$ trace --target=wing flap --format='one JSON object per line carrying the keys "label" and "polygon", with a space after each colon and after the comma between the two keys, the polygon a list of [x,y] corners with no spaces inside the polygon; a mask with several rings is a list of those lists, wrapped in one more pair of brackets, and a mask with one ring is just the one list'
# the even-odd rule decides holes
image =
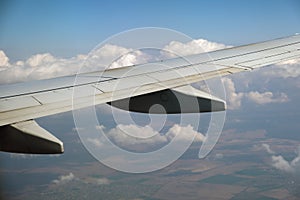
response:
{"label": "wing flap", "polygon": [[124,89],[134,88],[138,86],[146,85],[156,83],[154,82],[158,82],[156,80],[146,75],[127,76],[125,73],[123,78],[106,81],[95,85],[95,87],[104,92],[112,92],[120,90],[126,90]]}
{"label": "wing flap", "polygon": [[0,127],[0,151],[3,151],[17,153],[45,154],[59,154],[64,152],[63,143],[58,139],[47,131],[41,127],[33,120],[28,120],[30,121],[20,122],[15,124],[3,126]]}
{"label": "wing flap", "polygon": [[34,94],[33,97],[42,104],[48,104],[56,102],[67,101],[71,101],[73,92],[72,88],[70,89],[63,89],[52,91],[45,92],[41,93]]}
{"label": "wing flap", "polygon": [[10,111],[11,110],[20,109],[25,107],[29,107],[36,106],[40,105],[40,103],[30,96],[23,96],[16,98],[4,99],[0,99],[0,112]]}

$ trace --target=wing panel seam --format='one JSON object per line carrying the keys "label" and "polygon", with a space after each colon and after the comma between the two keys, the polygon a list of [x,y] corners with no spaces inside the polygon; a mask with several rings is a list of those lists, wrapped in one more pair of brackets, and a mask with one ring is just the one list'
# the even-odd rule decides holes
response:
{"label": "wing panel seam", "polygon": [[58,87],[53,89],[49,89],[37,91],[25,93],[13,95],[6,96],[0,97],[0,99],[4,99],[16,97],[20,96],[36,94],[40,93],[53,91],[58,90],[67,89],[75,87],[79,87],[82,86],[95,84],[107,81],[110,81],[118,78],[111,78],[113,79],[109,79],[104,81],[97,81],[86,83],[75,85],[70,86]]}

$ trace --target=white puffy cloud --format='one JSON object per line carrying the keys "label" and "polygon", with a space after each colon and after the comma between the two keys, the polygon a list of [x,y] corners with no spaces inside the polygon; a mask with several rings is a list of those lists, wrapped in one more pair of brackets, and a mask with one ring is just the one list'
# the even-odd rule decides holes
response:
{"label": "white puffy cloud", "polygon": [[284,93],[280,93],[279,95],[275,96],[272,92],[268,92],[260,93],[256,91],[252,91],[248,93],[247,92],[246,97],[247,97],[252,101],[258,104],[276,103],[283,103],[289,101],[289,100],[288,96]]}
{"label": "white puffy cloud", "polygon": [[274,155],[277,153],[271,149],[270,146],[270,145],[264,143],[262,146],[263,147],[265,151],[271,155],[271,165],[275,168],[282,171],[289,173],[293,173],[298,172],[300,171],[300,147],[298,150],[296,157],[291,161],[290,162],[285,159],[282,155]]}
{"label": "white puffy cloud", "polygon": [[226,93],[226,95],[227,105],[228,109],[238,109],[241,105],[241,101],[244,95],[244,93],[239,92],[241,93],[236,92],[235,86],[233,81],[231,80],[233,79],[228,78],[224,77],[226,78],[222,78],[222,82],[223,82]]}
{"label": "white puffy cloud", "polygon": [[24,61],[19,61],[15,63],[11,64],[0,72],[0,77],[6,77],[0,80],[0,84],[20,82],[25,81],[43,79],[66,75],[75,74],[78,70],[83,61],[78,57],[74,57],[67,59],[56,58],[50,54],[46,53],[47,54],[38,54],[31,56],[28,60]]}
{"label": "white puffy cloud", "polygon": [[70,173],[66,175],[59,176],[58,179],[53,180],[52,182],[55,184],[64,184],[69,182],[75,179],[76,178],[73,173]]}
{"label": "white puffy cloud", "polygon": [[9,59],[4,52],[5,51],[0,50],[0,71],[2,67],[8,67],[9,65]]}
{"label": "white puffy cloud", "polygon": [[[168,141],[166,137],[162,135],[161,135],[151,127],[149,126],[140,127],[133,124],[127,125],[120,124],[115,128],[111,129],[108,133],[109,137],[114,140],[114,142],[121,145],[122,146],[127,146],[139,144],[143,143],[144,144],[150,144],[163,143]],[[132,136],[136,136],[137,137],[132,137]]]}
{"label": "white puffy cloud", "polygon": [[291,162],[291,166],[296,170],[300,170],[300,150],[299,148],[297,157],[294,158]]}
{"label": "white puffy cloud", "polygon": [[218,43],[208,41],[204,39],[198,39],[185,43],[174,41],[170,42],[169,44],[164,47],[164,52],[161,53],[166,54],[167,57],[172,57],[176,56],[176,54],[181,56],[195,54],[212,51],[225,48],[226,47],[228,47],[226,45]]}
{"label": "white puffy cloud", "polygon": [[246,98],[251,101],[258,104],[280,103],[284,103],[289,101],[288,97],[285,93],[281,93],[277,95],[275,95],[271,92],[269,91],[261,93],[257,91],[243,92],[237,92],[235,86],[234,82],[230,78],[224,77],[226,78],[222,78],[222,82],[223,82],[226,93],[226,96],[228,109],[232,109],[232,110],[240,108],[243,98]]}
{"label": "white puffy cloud", "polygon": [[272,166],[276,168],[277,169],[287,172],[293,172],[294,170],[293,166],[286,160],[281,156],[280,155],[278,156],[273,155],[271,158],[272,158]]}
{"label": "white puffy cloud", "polygon": [[109,67],[110,68],[118,68],[126,66],[131,66],[137,64],[145,63],[149,57],[149,56],[144,53],[140,51],[134,51],[132,52],[131,52],[122,56],[113,62]]}
{"label": "white puffy cloud", "polygon": [[106,178],[99,178],[95,180],[96,184],[99,185],[108,185],[112,182],[108,179]]}
{"label": "white puffy cloud", "polygon": [[107,44],[102,47],[97,49],[86,55],[81,54],[70,58],[59,58],[47,53],[33,55],[25,61],[18,61],[15,63],[10,63],[8,58],[3,51],[0,51],[0,76],[5,78],[0,79],[0,84],[4,84],[34,80],[51,78],[59,76],[71,75],[72,74],[102,70],[106,68],[116,68],[146,62],[148,58],[143,52],[130,49],[114,45]]}
{"label": "white puffy cloud", "polygon": [[205,136],[202,133],[195,131],[191,125],[183,126],[181,126],[177,124],[174,125],[174,126],[170,128],[166,135],[169,141],[173,139],[176,135],[180,140],[187,140],[189,141],[191,137],[195,136],[194,141],[198,142],[202,142],[205,140]]}
{"label": "white puffy cloud", "polygon": [[[115,128],[110,130],[108,134],[116,143],[121,144],[125,146],[128,146],[136,144],[156,144],[165,143],[170,141],[176,136],[182,140],[188,140],[195,135],[196,135],[195,141],[200,142],[204,142],[205,136],[193,130],[193,127],[189,125],[187,126],[181,126],[177,124],[173,125],[167,132],[165,135],[162,135],[151,127],[149,126],[140,127],[132,124],[130,125],[124,125],[120,124]],[[138,137],[131,137],[136,136]]]}
{"label": "white puffy cloud", "polygon": [[95,138],[87,138],[87,140],[86,138],[87,142],[95,146],[96,147],[101,147],[103,144],[99,139]]}
{"label": "white puffy cloud", "polygon": [[271,149],[269,144],[263,143],[262,146],[269,154],[274,154],[276,153],[272,150]]}
{"label": "white puffy cloud", "polygon": [[50,63],[54,63],[52,62],[56,61],[56,57],[55,59],[51,54],[47,53],[43,53],[45,54],[37,54],[30,57],[26,62],[29,66],[34,67],[42,65],[46,65]]}
{"label": "white puffy cloud", "polygon": [[[206,139],[204,135],[194,130],[192,126],[188,125],[189,126],[181,126],[177,124],[173,125],[167,132],[166,134],[161,134],[149,126],[138,126],[133,124],[127,125],[120,124],[115,127],[107,131],[106,130],[106,134],[109,138],[111,140],[118,145],[129,148],[140,146],[146,148],[165,144],[169,142],[176,136],[178,140],[182,140],[189,141],[195,136],[194,141],[198,142],[202,142]],[[97,147],[101,147],[102,145],[101,139],[95,138],[87,138],[87,142]],[[104,130],[103,126],[99,127],[96,128]]]}
{"label": "white puffy cloud", "polygon": [[86,55],[85,65],[88,66],[97,66],[99,71],[99,67],[102,68],[116,68],[124,66],[128,66],[139,63],[139,59],[143,59],[142,57],[144,56],[142,52],[137,50],[136,52],[132,49],[110,44],[105,44],[105,45],[92,51],[87,57]]}
{"label": "white puffy cloud", "polygon": [[294,59],[275,64],[273,68],[264,72],[264,75],[272,77],[292,78],[295,78],[300,76],[300,58],[296,59]]}

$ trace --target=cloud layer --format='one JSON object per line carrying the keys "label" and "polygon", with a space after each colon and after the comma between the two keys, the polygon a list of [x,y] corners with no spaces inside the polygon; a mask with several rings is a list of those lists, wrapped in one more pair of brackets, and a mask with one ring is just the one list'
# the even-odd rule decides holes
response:
{"label": "cloud layer", "polygon": [[101,48],[93,51],[88,55],[78,55],[74,57],[68,58],[59,58],[47,53],[33,55],[25,61],[18,61],[15,63],[9,63],[9,58],[5,55],[4,51],[0,51],[0,76],[5,78],[0,79],[0,84],[4,84],[27,81],[51,78],[55,77],[60,76],[70,75],[78,73],[89,72],[104,69],[108,67],[114,68],[131,65],[144,62],[146,61],[147,56],[144,56],[141,51],[132,51],[132,49],[128,49],[114,45],[107,44]]}
{"label": "cloud layer", "polygon": [[[102,129],[106,134],[107,137],[117,145],[126,149],[134,150],[139,149],[148,150],[155,147],[167,144],[176,136],[180,140],[190,141],[194,137],[194,142],[202,142],[205,140],[205,136],[199,132],[195,131],[192,126],[188,125],[189,126],[181,126],[177,124],[173,125],[166,133],[167,134],[162,134],[155,130],[151,127],[147,125],[145,126],[138,126],[134,124],[126,125],[120,124],[116,126],[116,127],[106,131],[104,126],[97,127],[98,129]],[[87,142],[97,147],[101,147],[102,145],[101,139],[95,138],[87,138]]]}
{"label": "cloud layer", "polygon": [[296,157],[290,161],[286,160],[282,155],[276,155],[276,152],[271,149],[270,146],[270,145],[264,143],[263,145],[262,143],[262,148],[265,149],[266,152],[271,155],[271,165],[275,168],[282,171],[289,173],[296,173],[300,172],[300,146],[299,148]]}
{"label": "cloud layer", "polygon": [[265,72],[265,75],[272,77],[292,78],[295,78],[300,76],[300,58],[296,59],[294,59],[286,61],[276,64],[274,68]]}
{"label": "cloud layer", "polygon": [[208,52],[216,50],[223,49],[231,46],[226,46],[226,45],[214,42],[209,41],[204,39],[198,39],[185,43],[180,42],[176,41],[173,41],[171,42],[163,48],[167,56],[168,57],[184,56],[188,55],[201,53]]}
{"label": "cloud layer", "polygon": [[257,91],[241,92],[237,92],[235,86],[235,85],[232,79],[226,77],[222,78],[222,79],[226,93],[226,97],[228,108],[232,110],[240,108],[243,99],[246,98],[250,101],[251,101],[257,104],[279,103],[284,103],[289,101],[288,95],[282,92],[278,94],[274,94],[270,91],[264,92],[261,93]]}
{"label": "cloud layer", "polygon": [[[55,57],[49,53],[44,53],[33,55],[26,60],[10,63],[9,60],[4,51],[0,50],[0,76],[6,78],[0,80],[0,84],[12,83],[33,80],[50,78],[54,77],[74,74],[78,72],[86,72],[100,70],[106,68],[118,68],[124,66],[129,66],[134,64],[143,63],[154,59],[153,56],[141,51],[110,44],[107,44],[94,50],[87,55],[79,55],[69,58],[61,58]],[[225,45],[208,41],[203,39],[198,39],[187,43],[183,43],[175,41],[171,42],[163,48],[164,50],[160,52],[161,54],[160,58],[174,57],[170,54],[170,52],[181,55],[186,55],[210,51],[225,48]]]}
{"label": "cloud layer", "polygon": [[63,175],[52,181],[54,184],[64,184],[69,182],[75,179],[75,177],[73,173],[70,173],[66,175]]}

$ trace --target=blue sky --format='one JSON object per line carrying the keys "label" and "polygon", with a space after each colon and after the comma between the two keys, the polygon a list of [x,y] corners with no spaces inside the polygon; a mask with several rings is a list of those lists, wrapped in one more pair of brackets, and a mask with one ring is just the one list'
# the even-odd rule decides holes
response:
{"label": "blue sky", "polygon": [[290,35],[299,32],[300,22],[300,3],[296,0],[270,0],[262,1],[258,0],[244,1],[233,0],[227,1],[137,1],[60,1],[56,0],[48,1],[28,0],[30,1],[0,1],[0,47],[12,61],[27,58],[34,54],[47,52],[60,57],[69,57],[81,53],[87,53],[100,42],[112,35],[129,29],[147,26],[169,28],[182,32],[194,38],[205,38],[209,40],[227,44],[236,45]]}

